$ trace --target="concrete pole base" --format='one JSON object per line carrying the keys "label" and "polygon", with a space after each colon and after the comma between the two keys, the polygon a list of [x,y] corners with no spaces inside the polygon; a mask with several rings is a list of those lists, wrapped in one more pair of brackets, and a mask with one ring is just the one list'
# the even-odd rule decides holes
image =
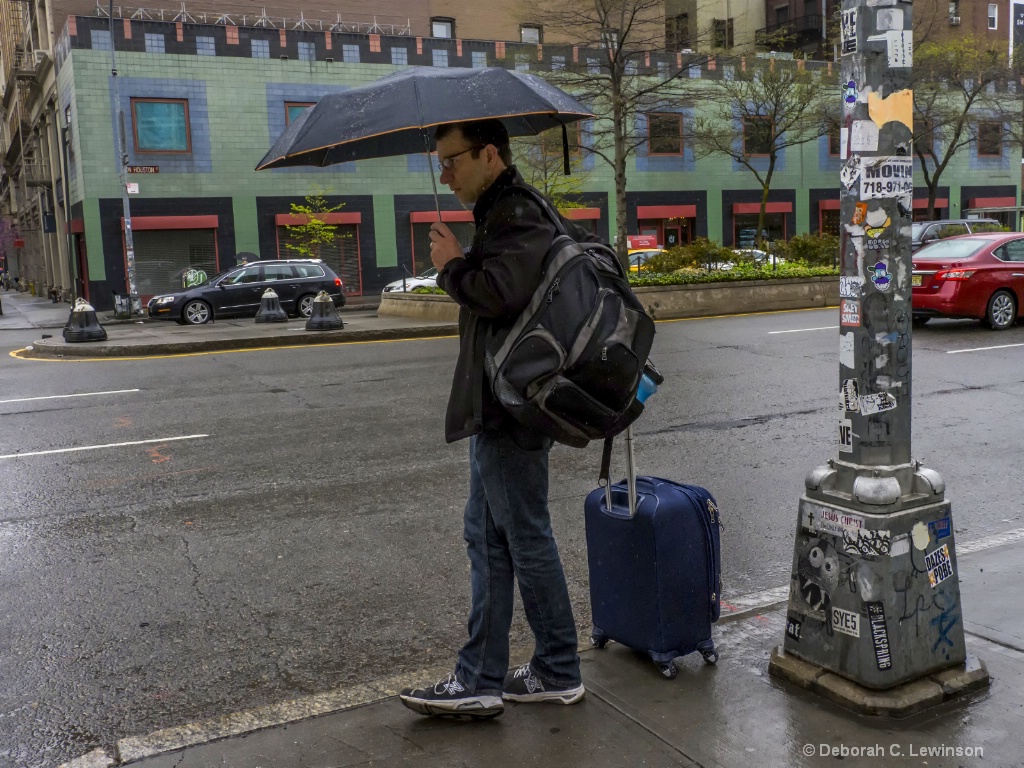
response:
{"label": "concrete pole base", "polygon": [[785,680],[859,714],[892,718],[904,718],[972,692],[986,688],[990,685],[990,677],[983,661],[969,654],[964,664],[940,671],[886,690],[872,690],[785,652],[781,645],[773,649],[769,665],[769,674]]}

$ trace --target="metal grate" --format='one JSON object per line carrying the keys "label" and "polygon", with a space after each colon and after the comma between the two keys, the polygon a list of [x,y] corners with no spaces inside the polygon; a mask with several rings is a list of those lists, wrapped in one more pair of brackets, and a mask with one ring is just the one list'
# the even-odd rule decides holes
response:
{"label": "metal grate", "polygon": [[[359,255],[358,225],[334,225],[336,238],[332,244],[321,244],[315,257],[322,259],[342,280],[345,295],[362,295],[362,284],[361,265]],[[305,254],[287,247],[299,243],[298,237],[283,226],[278,228],[278,258],[305,258]]]}
{"label": "metal grate", "polygon": [[182,278],[187,270],[194,269],[205,271],[208,277],[213,277],[218,271],[215,230],[209,229],[190,230],[146,230],[134,232],[136,285],[139,296],[150,296],[162,293],[183,290]]}

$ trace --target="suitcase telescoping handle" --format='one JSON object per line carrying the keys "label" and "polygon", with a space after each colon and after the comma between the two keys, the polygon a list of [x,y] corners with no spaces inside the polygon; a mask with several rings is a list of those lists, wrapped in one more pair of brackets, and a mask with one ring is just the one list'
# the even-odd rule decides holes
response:
{"label": "suitcase telescoping handle", "polygon": [[[629,506],[629,518],[635,517],[637,510],[637,500],[635,459],[633,443],[633,429],[631,424],[624,432],[627,457],[627,483]],[[659,385],[664,381],[664,377],[653,364],[648,360],[645,366],[637,394],[637,398],[642,404],[651,395],[657,391]],[[604,488],[606,507],[610,513],[613,507],[611,485],[609,479],[611,454],[613,438],[606,438],[604,446],[599,481],[599,485]]]}

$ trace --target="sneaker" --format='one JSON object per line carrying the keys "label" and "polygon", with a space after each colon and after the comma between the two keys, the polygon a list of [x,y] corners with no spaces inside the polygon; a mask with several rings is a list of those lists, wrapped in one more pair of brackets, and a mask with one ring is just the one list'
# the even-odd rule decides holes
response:
{"label": "sneaker", "polygon": [[438,717],[447,717],[463,719],[487,719],[496,717],[504,712],[504,705],[501,697],[493,695],[483,695],[468,693],[456,674],[452,673],[432,686],[418,689],[406,689],[401,692],[399,697],[403,705],[420,714]]}
{"label": "sneaker", "polygon": [[526,703],[537,702],[544,702],[557,703],[568,705],[577,703],[584,697],[585,691],[583,684],[568,688],[557,688],[545,683],[533,672],[529,663],[509,671],[505,679],[504,684],[503,700]]}

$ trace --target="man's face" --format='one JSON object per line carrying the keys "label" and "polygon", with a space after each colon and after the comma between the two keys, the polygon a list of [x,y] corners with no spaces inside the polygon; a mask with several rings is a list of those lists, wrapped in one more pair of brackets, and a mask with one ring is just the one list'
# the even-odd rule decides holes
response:
{"label": "man's face", "polygon": [[492,183],[497,175],[492,158],[496,150],[492,147],[481,147],[478,153],[470,151],[473,146],[457,128],[437,141],[437,154],[439,162],[451,161],[452,167],[442,170],[440,181],[449,187],[453,194],[465,205],[473,204]]}

